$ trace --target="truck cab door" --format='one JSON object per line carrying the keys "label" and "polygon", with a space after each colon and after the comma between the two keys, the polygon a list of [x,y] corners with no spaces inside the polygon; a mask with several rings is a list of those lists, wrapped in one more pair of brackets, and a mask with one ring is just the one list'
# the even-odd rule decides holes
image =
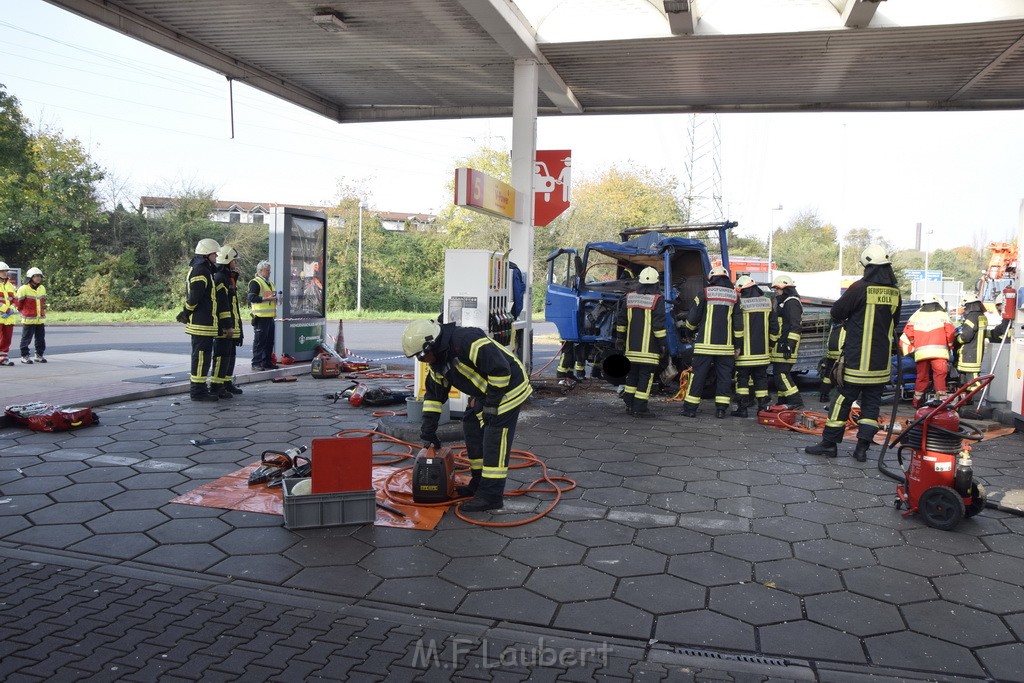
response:
{"label": "truck cab door", "polygon": [[547,321],[555,324],[561,338],[568,341],[578,341],[580,336],[579,303],[579,288],[582,281],[582,264],[575,249],[558,249],[547,256],[547,281],[545,299],[545,315]]}

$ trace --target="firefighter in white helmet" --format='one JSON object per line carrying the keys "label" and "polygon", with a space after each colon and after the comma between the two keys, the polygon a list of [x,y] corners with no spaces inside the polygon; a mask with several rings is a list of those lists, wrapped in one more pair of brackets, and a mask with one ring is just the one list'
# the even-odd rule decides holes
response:
{"label": "firefighter in white helmet", "polygon": [[778,319],[779,329],[771,355],[777,395],[776,405],[785,405],[793,409],[803,408],[804,403],[792,375],[792,369],[797,359],[799,351],[803,308],[796,287],[796,283],[791,277],[783,275],[775,278],[771,285],[776,295],[775,315]]}
{"label": "firefighter in white helmet", "polygon": [[916,378],[912,405],[917,409],[922,403],[930,382],[939,398],[945,398],[947,389],[948,362],[955,336],[954,327],[939,298],[933,294],[923,295],[921,302],[921,307],[909,318],[899,339],[901,350],[904,356],[913,356],[916,364]]}
{"label": "firefighter in white helmet", "polygon": [[[46,348],[45,335],[46,300],[46,287],[42,284],[43,272],[38,267],[30,267],[26,273],[27,280],[17,291],[17,305],[20,312],[23,329],[20,342],[21,362],[25,364],[46,363],[44,353]],[[30,358],[30,347],[34,342],[35,359]]]}
{"label": "firefighter in white helmet", "polygon": [[659,363],[666,336],[664,299],[658,292],[659,273],[655,268],[647,266],[641,271],[638,279],[639,285],[636,292],[628,293],[617,317],[615,328],[616,350],[624,354],[630,363],[625,382],[625,389],[622,396],[628,413],[643,418],[654,417],[648,406],[654,375]]}
{"label": "firefighter in white helmet", "polygon": [[213,267],[220,245],[213,239],[207,238],[199,241],[195,249],[195,254],[189,265],[189,271],[186,282],[186,303],[176,319],[185,324],[187,334],[191,335],[192,349],[190,371],[190,398],[194,401],[218,401],[218,393],[211,393],[207,386],[207,379],[211,371],[215,337],[219,334],[217,304],[213,276]]}
{"label": "firefighter in white helmet", "polygon": [[[756,398],[759,409],[765,409],[770,401],[768,397],[768,378],[767,371],[770,364],[770,340],[778,335],[778,320],[773,311],[771,300],[750,276],[743,275],[737,278],[735,287],[739,294],[740,323],[735,331],[734,343],[736,350],[736,381],[737,407],[731,414],[736,417],[749,417],[748,410]],[[754,394],[751,398],[751,384]]]}
{"label": "firefighter in white helmet", "polygon": [[9,351],[13,336],[13,330],[17,320],[17,289],[10,281],[10,269],[7,263],[0,261],[0,366],[14,366],[13,362],[9,360]]}
{"label": "firefighter in white helmet", "polygon": [[697,294],[687,314],[684,325],[685,334],[694,341],[692,371],[681,414],[687,417],[695,417],[701,401],[705,382],[711,369],[715,370],[715,418],[725,418],[732,396],[732,379],[735,357],[734,332],[742,323],[739,317],[742,311],[737,307],[738,295],[726,269],[720,265],[711,269],[708,276],[708,285]]}
{"label": "firefighter in white helmet", "polygon": [[243,342],[243,326],[241,320],[237,291],[237,252],[232,246],[224,245],[217,253],[213,274],[218,310],[218,335],[214,342],[214,352],[210,383],[210,391],[217,394],[220,399],[227,399],[244,392],[233,384],[233,380],[237,349]]}

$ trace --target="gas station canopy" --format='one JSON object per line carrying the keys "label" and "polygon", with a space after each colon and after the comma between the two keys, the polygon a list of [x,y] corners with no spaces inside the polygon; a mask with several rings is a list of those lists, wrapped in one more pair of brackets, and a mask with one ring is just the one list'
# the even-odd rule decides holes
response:
{"label": "gas station canopy", "polygon": [[535,61],[539,66],[539,115],[628,113],[955,110],[1024,108],[1024,0],[559,0],[133,0],[47,0],[52,3],[339,122],[512,116],[513,68],[517,61]]}

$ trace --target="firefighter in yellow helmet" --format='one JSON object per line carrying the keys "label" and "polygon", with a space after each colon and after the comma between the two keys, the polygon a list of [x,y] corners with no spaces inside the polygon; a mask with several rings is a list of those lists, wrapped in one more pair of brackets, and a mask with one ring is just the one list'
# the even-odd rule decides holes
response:
{"label": "firefighter in yellow helmet", "polygon": [[9,360],[9,350],[12,342],[14,326],[17,320],[17,288],[9,281],[10,269],[7,263],[0,262],[0,366],[14,366],[13,362]]}
{"label": "firefighter in yellow helmet", "polygon": [[778,335],[771,353],[777,394],[777,405],[786,405],[793,409],[801,409],[804,405],[803,401],[792,375],[792,369],[797,359],[800,344],[803,307],[798,294],[795,281],[790,276],[779,276],[774,279],[772,286],[776,294],[775,312],[779,323]]}
{"label": "firefighter in yellow helmet", "polygon": [[628,293],[618,314],[615,327],[617,351],[623,352],[631,365],[626,377],[623,397],[627,411],[637,417],[646,418],[654,416],[648,406],[654,375],[657,369],[667,332],[665,326],[665,303],[657,288],[659,273],[654,267],[645,267],[640,273],[638,280],[639,284],[636,292]]}
{"label": "firefighter in yellow helmet", "polygon": [[211,371],[215,337],[219,334],[217,301],[213,276],[213,264],[220,246],[216,240],[207,238],[199,241],[195,249],[195,254],[190,263],[186,284],[186,303],[176,319],[186,325],[186,333],[191,336],[192,348],[190,371],[190,398],[194,401],[218,401],[218,393],[211,393],[207,386],[207,378]]}
{"label": "firefighter in yellow helmet", "polygon": [[[748,417],[748,408],[756,400],[760,409],[766,408],[769,402],[767,369],[770,363],[770,339],[778,335],[778,320],[772,310],[772,302],[751,277],[744,275],[737,278],[735,287],[739,294],[738,308],[740,312],[739,323],[735,332],[734,343],[736,350],[736,379],[737,409],[730,414],[737,417]],[[753,386],[753,399],[751,395],[751,382]]]}
{"label": "firefighter in yellow helmet", "polygon": [[469,404],[463,419],[463,430],[471,472],[470,484],[457,488],[459,497],[474,496],[462,504],[461,511],[472,512],[503,508],[503,497],[511,450],[521,406],[532,393],[528,375],[520,360],[505,347],[486,336],[483,330],[471,327],[458,327],[453,323],[441,324],[431,320],[416,320],[407,326],[402,339],[403,353],[428,364],[420,436],[425,444],[440,447],[437,430],[443,404],[448,400],[450,389],[454,387],[469,396]]}
{"label": "firefighter in yellow helmet", "polygon": [[720,265],[711,269],[708,276],[708,285],[697,294],[684,322],[685,334],[693,338],[694,346],[691,375],[681,415],[688,417],[695,417],[702,398],[701,394],[710,371],[715,370],[715,418],[725,418],[731,401],[733,368],[735,359],[734,332],[742,323],[740,319],[741,309],[737,307],[738,295],[726,269]]}

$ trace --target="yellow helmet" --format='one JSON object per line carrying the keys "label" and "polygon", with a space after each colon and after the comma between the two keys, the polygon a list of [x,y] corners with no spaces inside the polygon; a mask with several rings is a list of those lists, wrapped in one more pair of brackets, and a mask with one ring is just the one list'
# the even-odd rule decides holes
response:
{"label": "yellow helmet", "polygon": [[720,276],[724,276],[728,277],[729,273],[727,269],[722,266],[714,266],[710,271],[708,275],[709,280],[714,277]]}
{"label": "yellow helmet", "polygon": [[640,273],[638,280],[642,284],[657,284],[659,277],[659,273],[654,267],[645,267]]}
{"label": "yellow helmet", "polygon": [[774,288],[784,288],[797,285],[795,282],[790,276],[780,275],[774,279],[771,286]]}
{"label": "yellow helmet", "polygon": [[755,285],[755,281],[749,276],[743,275],[736,279],[735,288],[737,290],[741,290],[746,289]]}
{"label": "yellow helmet", "polygon": [[441,328],[440,324],[433,320],[415,320],[408,325],[402,336],[402,348],[406,357],[412,357],[430,349],[440,332]]}
{"label": "yellow helmet", "polygon": [[864,249],[860,258],[860,264],[864,267],[871,265],[876,265],[891,264],[890,256],[882,246],[877,244],[873,244]]}
{"label": "yellow helmet", "polygon": [[217,251],[216,264],[229,264],[230,262],[238,257],[238,253],[232,246],[224,245]]}
{"label": "yellow helmet", "polygon": [[210,238],[205,238],[198,241],[194,254],[200,255],[207,255],[216,253],[220,250],[221,246],[217,241]]}

